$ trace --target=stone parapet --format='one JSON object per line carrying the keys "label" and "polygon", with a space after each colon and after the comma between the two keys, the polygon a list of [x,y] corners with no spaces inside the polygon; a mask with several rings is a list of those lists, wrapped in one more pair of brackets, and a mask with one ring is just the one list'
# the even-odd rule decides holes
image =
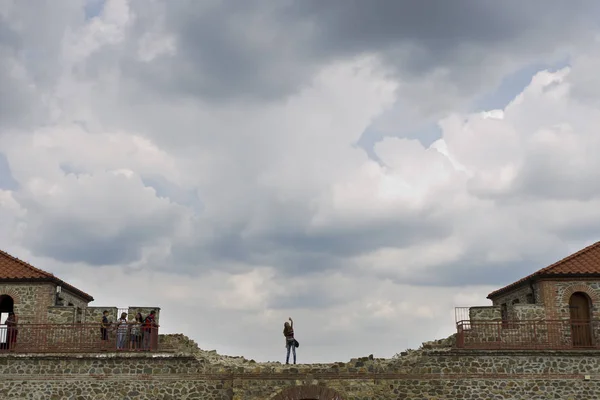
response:
{"label": "stone parapet", "polygon": [[118,312],[118,307],[98,306],[93,307],[87,307],[85,310],[84,323],[101,323],[104,310],[106,310],[110,313],[108,317],[109,321],[116,322],[118,318],[117,314]]}
{"label": "stone parapet", "polygon": [[543,305],[533,304],[516,304],[512,306],[513,310],[513,319],[517,321],[540,321],[546,319],[546,310]]}
{"label": "stone parapet", "polygon": [[474,307],[469,307],[469,317],[471,321],[497,321],[501,320],[501,310],[499,306],[478,306]]}
{"label": "stone parapet", "polygon": [[47,322],[50,324],[71,324],[76,322],[76,307],[72,306],[49,306],[48,309],[48,313]]}
{"label": "stone parapet", "polygon": [[128,309],[128,320],[132,321],[135,319],[135,315],[139,312],[142,314],[143,318],[144,318],[149,315],[152,310],[156,311],[155,316],[155,320],[157,324],[159,324],[160,318],[160,307],[134,306],[130,306]]}

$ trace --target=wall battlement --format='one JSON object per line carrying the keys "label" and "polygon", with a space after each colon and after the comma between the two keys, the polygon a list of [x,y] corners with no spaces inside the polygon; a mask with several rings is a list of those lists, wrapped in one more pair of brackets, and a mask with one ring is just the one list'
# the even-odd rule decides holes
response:
{"label": "wall battlement", "polygon": [[160,340],[172,347],[173,353],[77,354],[0,354],[0,398],[105,399],[123,398],[134,399],[279,400],[285,399],[298,400],[306,398],[317,400],[392,399],[508,399],[545,399],[549,397],[563,399],[600,399],[600,364],[596,360],[599,354],[594,351],[500,351],[460,350],[447,346],[447,342],[426,344],[422,349],[404,352],[400,356],[389,359],[381,359],[370,356],[339,363],[286,365],[279,363],[265,363],[222,355],[198,348],[193,341],[182,335],[162,335]]}

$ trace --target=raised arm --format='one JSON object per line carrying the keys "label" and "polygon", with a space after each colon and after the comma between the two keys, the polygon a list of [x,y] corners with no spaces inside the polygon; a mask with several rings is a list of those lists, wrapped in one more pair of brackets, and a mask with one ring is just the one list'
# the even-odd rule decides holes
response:
{"label": "raised arm", "polygon": [[293,321],[291,317],[289,317],[290,325],[293,330]]}

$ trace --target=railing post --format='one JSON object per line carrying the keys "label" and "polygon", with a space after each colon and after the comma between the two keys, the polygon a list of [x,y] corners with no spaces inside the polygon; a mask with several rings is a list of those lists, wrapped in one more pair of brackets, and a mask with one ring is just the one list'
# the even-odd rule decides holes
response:
{"label": "railing post", "polygon": [[497,347],[500,348],[501,348],[502,344],[502,327],[503,321],[501,322],[497,322]]}
{"label": "railing post", "polygon": [[457,338],[456,342],[457,348],[463,348],[464,346],[464,330],[461,324],[458,324],[457,327]]}

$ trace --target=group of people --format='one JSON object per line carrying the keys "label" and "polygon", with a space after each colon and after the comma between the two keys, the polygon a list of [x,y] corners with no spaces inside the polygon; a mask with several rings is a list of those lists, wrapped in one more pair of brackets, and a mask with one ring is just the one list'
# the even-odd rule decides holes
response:
{"label": "group of people", "polygon": [[155,318],[156,313],[153,309],[149,315],[144,318],[140,312],[137,313],[134,320],[128,321],[126,312],[122,312],[120,318],[113,324],[108,318],[109,314],[108,310],[104,310],[101,322],[101,339],[107,343],[107,347],[109,347],[109,330],[116,330],[116,346],[117,350],[125,350],[127,345],[129,350],[150,350],[152,345],[152,334],[157,326]]}

